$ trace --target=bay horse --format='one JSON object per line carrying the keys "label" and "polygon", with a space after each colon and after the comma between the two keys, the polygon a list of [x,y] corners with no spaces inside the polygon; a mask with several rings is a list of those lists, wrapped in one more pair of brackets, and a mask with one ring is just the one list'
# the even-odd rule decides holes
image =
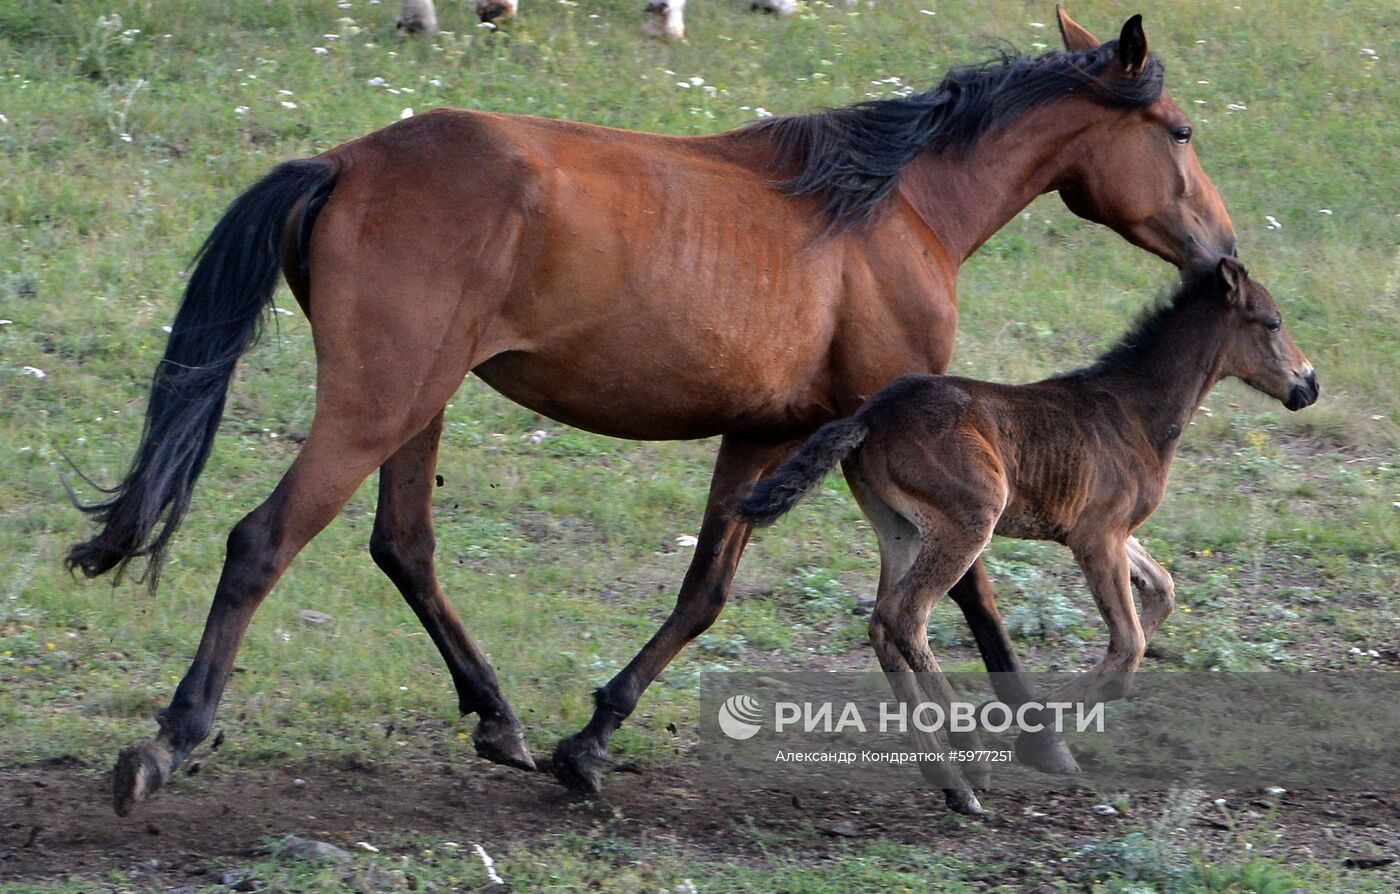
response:
{"label": "bay horse", "polygon": [[[1196,274],[1088,368],[1031,384],[1010,386],[951,376],[909,375],[896,379],[871,398],[854,417],[825,425],[773,474],[759,481],[735,509],[741,522],[767,526],[787,512],[840,462],[860,509],[875,529],[882,559],[878,595],[869,626],[870,641],[897,697],[907,705],[933,700],[946,709],[957,696],[927,644],[930,610],[966,573],[994,535],[1062,543],[1072,551],[1110,632],[1107,652],[1094,667],[1041,698],[1045,702],[1102,702],[1124,696],[1153,634],[1174,608],[1174,581],[1132,535],[1160,504],[1180,437],[1212,388],[1225,377],[1238,378],[1296,411],[1315,403],[1320,389],[1312,366],[1285,330],[1274,298],[1233,258],[1225,256],[1214,270]],[[982,810],[956,763],[921,762],[927,779],[943,787],[950,807],[965,814]],[[1144,607],[1139,621],[1129,583],[1137,588]],[[923,742],[941,751],[937,738],[927,733]]]}
{"label": "bay horse", "polygon": [[[129,470],[108,498],[87,507],[102,529],[69,551],[67,565],[94,577],[144,557],[151,587],[211,448],[237,358],[253,344],[281,273],[311,324],[317,359],[315,412],[307,440],[270,497],[234,526],[200,646],[151,740],[123,749],[114,775],[114,805],[121,815],[161,786],[209,731],[239,645],[254,612],[297,553],[328,524],[371,472],[380,473],[370,553],[421,620],[449,666],[462,712],[479,715],[473,741],[479,756],[523,769],[536,765],[492,670],[445,597],[436,576],[430,499],[445,404],[470,372],[510,399],[562,423],[622,439],[690,439],[722,435],[697,546],[672,613],[626,667],[595,693],[596,709],[586,728],[558,743],[550,765],[557,778],[576,789],[599,792],[609,739],[662,669],[719,615],[751,529],[721,510],[727,499],[765,474],[822,423],[848,415],[898,374],[946,370],[959,318],[955,289],[958,266],[1037,195],[1057,190],[1069,208],[1184,270],[1235,252],[1231,218],[1193,151],[1189,120],[1164,91],[1164,71],[1135,15],[1105,44],[1059,10],[1066,50],[954,69],[930,92],[803,116],[777,118],[713,136],[681,138],[522,116],[443,110],[410,118],[306,160],[283,163],[234,201],[202,246],[152,385],[141,441]],[[993,671],[1016,666],[980,562],[955,589]],[[1070,769],[1068,750],[1046,738],[1040,761]]]}

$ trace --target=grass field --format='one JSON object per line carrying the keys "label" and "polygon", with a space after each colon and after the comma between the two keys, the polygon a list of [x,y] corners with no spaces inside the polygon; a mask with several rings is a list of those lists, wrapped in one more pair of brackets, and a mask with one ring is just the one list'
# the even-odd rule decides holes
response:
{"label": "grass field", "polygon": [[[0,768],[56,766],[97,781],[121,744],[147,736],[193,651],[233,523],[269,493],[311,420],[314,374],[309,327],[283,291],[276,329],[241,366],[217,445],[157,597],[136,585],[73,581],[59,567],[64,550],[88,529],[59,484],[62,450],[100,482],[113,482],[127,464],[188,259],[234,194],[270,168],[438,105],[520,112],[683,135],[732,128],[763,114],[805,111],[930,85],[947,66],[980,58],[1000,39],[1031,53],[1058,43],[1051,2],[885,2],[853,12],[815,1],[789,21],[753,15],[737,0],[692,3],[686,45],[659,45],[639,37],[640,0],[528,0],[521,20],[494,37],[474,28],[463,3],[442,3],[437,40],[396,41],[391,3],[328,0],[0,0]],[[1139,10],[1177,101],[1193,116],[1201,160],[1230,207],[1251,272],[1271,288],[1324,387],[1320,405],[1294,416],[1235,382],[1218,389],[1186,437],[1166,501],[1141,536],[1176,577],[1181,608],[1159,635],[1159,666],[1228,669],[1394,667],[1400,615],[1400,21],[1392,0],[1216,2],[1167,0],[1145,7],[1089,0],[1071,11],[1104,38]],[[450,405],[435,505],[443,585],[491,657],[538,753],[588,719],[590,690],[623,664],[666,614],[690,554],[676,538],[696,532],[714,443],[626,443],[569,430],[506,401],[473,379]],[[445,669],[411,614],[367,555],[374,491],[365,487],[338,521],[304,552],[257,616],[223,707],[218,773],[260,773],[280,766],[351,760],[393,767],[431,752],[477,770]],[[790,522],[755,538],[726,616],[663,675],[614,742],[614,757],[656,774],[684,765],[699,673],[718,667],[870,666],[853,600],[874,590],[874,542],[836,478]],[[1041,198],[963,269],[956,372],[1022,381],[1081,364],[1113,340],[1172,276],[1164,265],[1072,215],[1052,196]],[[514,829],[501,843],[498,868],[516,890],[705,891],[988,890],[987,869],[939,842],[945,820],[931,811],[926,844],[864,839],[815,845],[754,828],[742,859],[661,836]],[[1375,871],[1344,869],[1338,849],[1284,862],[1290,838],[1265,817],[1254,839],[1204,845],[1141,812],[1102,834],[1090,856],[1067,835],[1018,877],[1045,890],[1188,891],[1391,890]],[[990,554],[1004,609],[1033,665],[1089,661],[1105,637],[1066,552],[1007,541]],[[407,830],[364,868],[448,890],[489,884],[474,853]],[[272,890],[335,890],[345,875],[274,855],[241,869]],[[158,882],[116,861],[73,882],[10,880],[15,891],[150,887]],[[943,605],[934,616],[939,648],[960,667],[974,656],[956,613]],[[306,609],[330,614],[324,626],[299,620]],[[0,827],[0,853],[23,834]],[[742,815],[714,819],[741,831]]]}

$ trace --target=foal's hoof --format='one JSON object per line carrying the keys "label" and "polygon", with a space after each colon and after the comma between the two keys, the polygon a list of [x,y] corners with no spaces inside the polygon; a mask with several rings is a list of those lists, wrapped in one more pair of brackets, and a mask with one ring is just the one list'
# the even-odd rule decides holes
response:
{"label": "foal's hoof", "polygon": [[967,816],[984,816],[985,813],[974,793],[969,789],[944,789],[945,799],[948,808],[957,813]]}
{"label": "foal's hoof", "polygon": [[1045,773],[1060,775],[1076,775],[1082,772],[1076,760],[1062,737],[1055,735],[1024,733],[1016,739],[1014,748],[1017,759],[1020,763]]}
{"label": "foal's hoof", "polygon": [[557,780],[572,791],[595,796],[602,793],[602,773],[607,759],[603,749],[592,740],[575,735],[561,740],[556,747],[552,757],[552,770]]}
{"label": "foal's hoof", "polygon": [[536,765],[523,736],[523,730],[518,722],[482,718],[473,733],[472,739],[477,755],[492,762],[520,769],[532,771],[536,770]]}
{"label": "foal's hoof", "polygon": [[134,806],[158,790],[169,781],[173,756],[166,747],[156,742],[145,742],[127,747],[120,752],[114,771],[113,784],[113,804],[116,815],[124,817],[129,815]]}

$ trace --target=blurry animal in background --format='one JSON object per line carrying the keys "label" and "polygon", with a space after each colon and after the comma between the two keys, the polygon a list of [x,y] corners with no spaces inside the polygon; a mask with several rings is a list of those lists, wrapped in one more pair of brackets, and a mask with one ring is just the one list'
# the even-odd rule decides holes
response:
{"label": "blurry animal in background", "polygon": [[435,9],[432,0],[402,0],[401,10],[396,22],[396,30],[403,35],[422,33],[432,35],[438,33],[438,26]]}
{"label": "blurry animal in background", "polygon": [[476,5],[477,15],[482,23],[494,25],[498,22],[515,18],[518,12],[518,0],[477,0]]}
{"label": "blurry animal in background", "polygon": [[752,0],[750,9],[754,11],[760,11],[784,17],[792,15],[798,10],[796,0]]}
{"label": "blurry animal in background", "polygon": [[[402,35],[423,33],[431,36],[437,33],[439,28],[433,0],[402,0],[401,10],[396,22],[396,30]],[[476,11],[481,23],[494,25],[497,20],[514,18],[518,12],[518,0],[476,0]]]}
{"label": "blurry animal in background", "polygon": [[642,26],[642,32],[645,36],[662,39],[685,40],[685,30],[683,15],[685,0],[649,0],[645,7],[647,17]]}

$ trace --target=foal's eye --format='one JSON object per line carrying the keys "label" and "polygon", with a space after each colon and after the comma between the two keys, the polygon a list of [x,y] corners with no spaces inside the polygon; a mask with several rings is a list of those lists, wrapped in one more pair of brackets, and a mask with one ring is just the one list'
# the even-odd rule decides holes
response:
{"label": "foal's eye", "polygon": [[1277,318],[1272,318],[1264,322],[1265,327],[1270,333],[1275,333],[1281,330],[1282,324],[1281,319]]}
{"label": "foal's eye", "polygon": [[1185,144],[1189,143],[1193,134],[1192,128],[1188,126],[1184,126],[1174,130],[1172,133],[1173,139],[1180,144]]}

